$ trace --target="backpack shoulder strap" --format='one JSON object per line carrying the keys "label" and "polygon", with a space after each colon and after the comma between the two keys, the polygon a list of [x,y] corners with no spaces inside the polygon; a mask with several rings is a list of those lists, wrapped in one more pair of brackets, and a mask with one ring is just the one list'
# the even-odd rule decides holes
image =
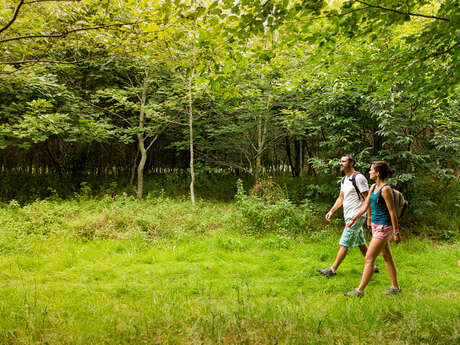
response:
{"label": "backpack shoulder strap", "polygon": [[351,181],[358,195],[359,199],[365,198],[361,195],[361,193],[356,183],[356,176],[360,174],[360,172],[356,171],[355,171],[352,176]]}
{"label": "backpack shoulder strap", "polygon": [[393,188],[389,185],[388,184],[384,184],[380,189],[378,193],[379,195],[379,199],[380,197],[383,201],[384,199],[382,193],[384,188],[387,186],[391,187],[389,188],[391,189]]}
{"label": "backpack shoulder strap", "polygon": [[371,188],[370,192],[373,193],[373,191],[374,191],[376,187],[376,183],[374,183],[371,187]]}

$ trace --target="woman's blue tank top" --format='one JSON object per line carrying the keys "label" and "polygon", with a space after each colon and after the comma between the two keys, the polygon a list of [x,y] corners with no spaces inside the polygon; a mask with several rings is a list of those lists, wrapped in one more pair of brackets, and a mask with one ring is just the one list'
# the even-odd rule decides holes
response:
{"label": "woman's blue tank top", "polygon": [[391,218],[383,196],[381,198],[381,193],[386,184],[375,194],[374,193],[376,186],[372,189],[370,198],[371,208],[371,222],[376,224],[383,225],[392,225]]}

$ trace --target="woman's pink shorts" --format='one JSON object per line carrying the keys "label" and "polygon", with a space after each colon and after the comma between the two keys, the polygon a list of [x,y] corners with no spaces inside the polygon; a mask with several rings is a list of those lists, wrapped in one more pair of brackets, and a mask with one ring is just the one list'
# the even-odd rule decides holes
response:
{"label": "woman's pink shorts", "polygon": [[393,227],[390,225],[383,225],[372,223],[372,234],[373,238],[384,240],[387,240],[392,238],[393,232]]}

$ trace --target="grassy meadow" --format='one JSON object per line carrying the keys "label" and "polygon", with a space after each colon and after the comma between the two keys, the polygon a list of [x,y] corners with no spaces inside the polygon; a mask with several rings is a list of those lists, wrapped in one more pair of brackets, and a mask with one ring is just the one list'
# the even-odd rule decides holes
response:
{"label": "grassy meadow", "polygon": [[358,249],[352,250],[335,277],[327,279],[314,271],[331,265],[336,253],[342,224],[339,214],[330,225],[310,213],[304,218],[306,229],[295,234],[284,231],[281,225],[262,235],[255,233],[236,202],[201,201],[194,207],[184,198],[150,197],[141,202],[124,195],[99,199],[81,197],[66,201],[51,198],[21,206],[14,202],[0,207],[0,344],[458,344],[460,340],[460,250],[459,241],[437,242],[414,236],[404,237],[402,244],[392,246],[403,293],[397,296],[381,296],[380,292],[390,286],[382,258],[377,261],[383,272],[374,276],[363,299],[346,299],[342,294],[358,285],[364,261]]}

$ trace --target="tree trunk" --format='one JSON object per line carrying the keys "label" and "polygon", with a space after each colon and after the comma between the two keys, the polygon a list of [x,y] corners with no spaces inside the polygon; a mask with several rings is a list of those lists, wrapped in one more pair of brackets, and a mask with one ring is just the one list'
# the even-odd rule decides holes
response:
{"label": "tree trunk", "polygon": [[295,158],[295,170],[293,173],[294,177],[296,177],[300,176],[301,164],[301,156],[302,152],[301,147],[301,141],[296,139],[294,140]]}
{"label": "tree trunk", "polygon": [[[192,205],[195,205],[195,199],[194,186],[195,182],[194,159],[194,151],[193,128],[193,94],[192,96],[193,88],[193,82],[195,77],[196,67],[196,39],[197,19],[195,16],[193,29],[192,60],[192,66],[191,74],[188,79],[188,105],[189,127],[189,144],[190,160],[189,164],[190,168],[190,175],[191,179],[190,186],[190,193]],[[197,1],[193,0],[193,8],[196,8],[196,2]]]}
{"label": "tree trunk", "polygon": [[140,132],[137,134],[139,151],[141,155],[141,158],[138,166],[137,173],[137,198],[140,200],[143,196],[143,175],[145,164],[147,157],[147,151],[145,147],[145,139],[143,131],[144,127],[145,117],[145,108],[147,88],[147,81],[145,78],[142,89],[142,93],[140,98],[141,106],[139,114],[139,126]]}
{"label": "tree trunk", "polygon": [[289,139],[286,135],[285,140],[285,147],[288,159],[289,164],[291,168],[291,172],[294,177],[295,177],[294,171],[295,173],[294,165],[292,159],[291,148],[289,140]]}
{"label": "tree trunk", "polygon": [[136,155],[134,160],[133,163],[131,170],[130,185],[133,185],[134,181],[134,180],[136,169],[137,162],[139,154],[139,148],[137,144],[136,146]]}
{"label": "tree trunk", "polygon": [[191,200],[193,205],[195,205],[195,201],[194,186],[195,182],[194,159],[194,152],[193,129],[193,115],[192,92],[192,81],[190,78],[189,83],[188,104],[189,126],[189,140],[190,162],[190,174],[191,178],[190,189]]}
{"label": "tree trunk", "polygon": [[313,154],[309,147],[308,142],[306,139],[304,142],[306,151],[307,153],[307,158],[308,156],[307,163],[307,175],[311,171],[313,176],[316,176],[316,172],[312,163],[308,161],[310,160],[309,159],[313,157]]}
{"label": "tree trunk", "polygon": [[299,173],[299,177],[302,177],[304,174],[304,149],[303,151],[304,145],[304,141],[302,138],[300,141],[300,156],[299,160],[300,166]]}
{"label": "tree trunk", "polygon": [[256,161],[254,173],[255,180],[256,182],[259,180],[260,176],[260,172],[262,168],[261,158],[263,151],[263,143],[264,145],[263,139],[262,118],[262,117],[259,113],[258,120],[258,136],[257,141],[258,145],[257,146],[256,157]]}
{"label": "tree trunk", "polygon": [[46,150],[51,160],[55,167],[55,171],[57,172],[59,176],[62,176],[62,168],[58,161],[57,160],[53,155],[51,152],[49,145],[49,141],[47,140],[45,143]]}
{"label": "tree trunk", "polygon": [[138,144],[141,157],[138,167],[137,172],[137,197],[139,200],[142,199],[143,195],[143,173],[147,156],[147,153],[145,149],[144,139],[143,134],[140,133],[136,136],[138,136]]}

